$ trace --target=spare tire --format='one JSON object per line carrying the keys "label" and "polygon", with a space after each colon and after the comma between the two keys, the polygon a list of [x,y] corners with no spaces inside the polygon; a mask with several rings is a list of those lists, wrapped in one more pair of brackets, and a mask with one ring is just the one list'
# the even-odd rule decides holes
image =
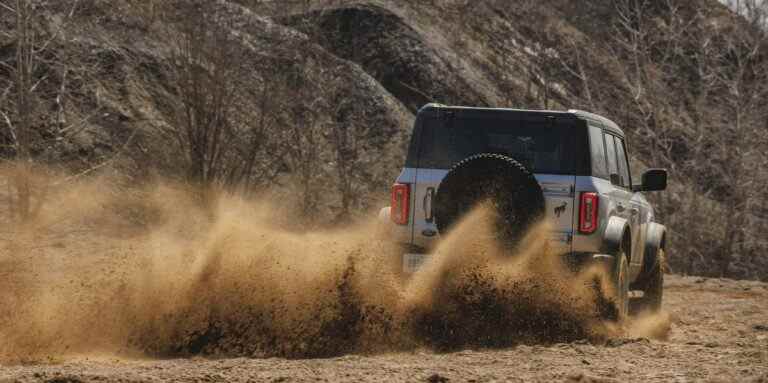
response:
{"label": "spare tire", "polygon": [[514,159],[500,154],[477,154],[462,160],[451,169],[441,183],[435,198],[435,219],[439,232],[444,235],[467,213],[481,202],[489,202],[496,212],[496,236],[503,245],[515,245],[530,226],[543,216],[545,207],[544,197],[540,186],[531,172]]}

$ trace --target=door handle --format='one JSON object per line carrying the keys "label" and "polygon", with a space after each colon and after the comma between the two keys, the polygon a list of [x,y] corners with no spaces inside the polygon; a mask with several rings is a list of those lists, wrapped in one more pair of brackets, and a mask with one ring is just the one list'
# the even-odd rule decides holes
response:
{"label": "door handle", "polygon": [[430,187],[426,189],[426,190],[422,206],[423,208],[425,221],[428,223],[432,223],[434,219],[432,209],[432,203],[435,191],[434,187]]}

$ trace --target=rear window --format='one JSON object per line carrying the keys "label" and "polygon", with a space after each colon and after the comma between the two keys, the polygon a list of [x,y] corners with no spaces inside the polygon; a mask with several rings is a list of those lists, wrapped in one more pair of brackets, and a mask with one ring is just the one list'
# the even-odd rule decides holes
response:
{"label": "rear window", "polygon": [[498,118],[463,117],[448,119],[428,118],[422,126],[417,166],[421,168],[448,169],[461,160],[475,154],[484,153],[493,153],[504,154],[517,160],[536,173],[557,174],[567,174],[582,173],[581,169],[584,165],[583,157],[578,149],[587,145],[585,130],[574,126],[555,125],[548,121],[507,120]]}

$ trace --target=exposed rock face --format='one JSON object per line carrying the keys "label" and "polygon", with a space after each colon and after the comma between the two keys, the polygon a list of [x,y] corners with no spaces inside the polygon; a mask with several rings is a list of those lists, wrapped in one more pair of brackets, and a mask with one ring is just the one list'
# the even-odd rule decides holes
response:
{"label": "exposed rock face", "polygon": [[[227,115],[238,132],[230,139],[232,163],[243,162],[243,153],[253,151],[254,178],[270,173],[259,187],[278,188],[284,193],[296,187],[300,163],[315,162],[308,185],[319,194],[311,205],[321,217],[341,209],[361,212],[379,203],[401,166],[415,112],[426,103],[541,109],[582,109],[600,113],[619,123],[628,134],[637,163],[673,169],[674,179],[666,198],[657,199],[661,218],[671,226],[684,227],[669,244],[694,243],[668,252],[673,270],[719,275],[718,265],[730,263],[726,276],[765,278],[766,263],[759,228],[766,227],[765,206],[756,206],[765,190],[754,182],[745,192],[732,194],[732,174],[748,174],[759,179],[768,178],[761,169],[745,165],[741,173],[734,171],[728,151],[722,149],[733,114],[724,88],[709,87],[714,74],[702,70],[705,59],[729,46],[722,36],[749,31],[751,27],[717,1],[675,3],[674,15],[661,3],[649,3],[643,10],[643,57],[633,56],[625,27],[636,27],[619,8],[621,2],[598,0],[587,2],[522,0],[511,7],[507,1],[314,0],[309,2],[220,0],[206,3],[239,47],[229,62],[240,67],[235,103]],[[40,2],[34,24],[42,42],[55,35],[41,56],[34,77],[41,80],[36,90],[33,155],[46,163],[80,171],[110,159],[110,167],[131,177],[162,176],[181,179],[186,173],[186,154],[180,149],[175,113],[181,105],[175,53],[185,10],[194,2],[156,3],[94,0],[79,2]],[[739,204],[739,222],[752,228],[733,257],[718,262],[712,253],[733,236],[705,226],[706,217],[730,215],[728,202],[741,195],[750,200]],[[10,12],[0,14],[0,41],[0,60],[12,67],[15,61],[14,21]],[[764,163],[760,142],[749,134],[738,139],[753,145],[744,164]],[[3,126],[0,130],[0,157],[13,157],[11,132]],[[13,89],[8,82],[13,73],[0,65],[0,91]],[[0,110],[11,110],[12,97],[2,96]],[[633,166],[635,180],[644,166]],[[736,61],[723,54],[720,64]],[[767,60],[763,54],[749,60]],[[346,193],[334,191],[341,184]]]}

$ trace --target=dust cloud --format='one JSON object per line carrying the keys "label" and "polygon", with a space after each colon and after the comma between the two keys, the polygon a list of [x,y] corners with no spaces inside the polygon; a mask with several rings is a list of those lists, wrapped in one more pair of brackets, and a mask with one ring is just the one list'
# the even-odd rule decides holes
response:
{"label": "dust cloud", "polygon": [[427,348],[451,350],[469,347],[500,347],[533,342],[555,343],[586,339],[597,342],[617,336],[664,336],[663,318],[647,318],[639,324],[617,324],[601,321],[601,299],[594,286],[598,274],[593,270],[573,274],[547,246],[547,224],[534,226],[512,256],[496,245],[490,229],[493,213],[485,206],[478,207],[443,240],[421,270],[408,278],[399,274],[399,249],[378,237],[377,221],[359,222],[328,230],[300,231],[290,225],[285,212],[269,198],[245,199],[225,194],[204,197],[178,185],[160,184],[143,188],[119,188],[104,179],[62,183],[48,191],[33,220],[23,225],[11,224],[9,215],[3,212],[0,251],[0,363],[52,360],[81,355],[117,355],[131,357],[159,357],[195,355],[306,358]]}

